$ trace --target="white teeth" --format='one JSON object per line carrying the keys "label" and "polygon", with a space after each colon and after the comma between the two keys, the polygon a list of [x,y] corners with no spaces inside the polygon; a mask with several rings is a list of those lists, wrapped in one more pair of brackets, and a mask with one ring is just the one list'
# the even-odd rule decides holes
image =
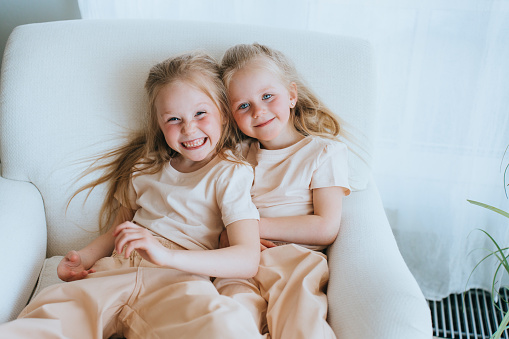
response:
{"label": "white teeth", "polygon": [[205,141],[205,138],[199,138],[201,139],[196,139],[188,142],[184,142],[182,143],[184,147],[189,148],[197,147],[203,145]]}

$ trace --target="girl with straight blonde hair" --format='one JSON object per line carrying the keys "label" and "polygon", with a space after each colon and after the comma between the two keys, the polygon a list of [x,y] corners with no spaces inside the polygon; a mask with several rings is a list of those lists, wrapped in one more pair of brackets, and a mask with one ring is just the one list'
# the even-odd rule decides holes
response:
{"label": "girl with straight blonde hair", "polygon": [[[342,209],[342,197],[349,195],[347,148],[338,138],[341,124],[331,111],[306,87],[293,66],[281,52],[259,44],[233,46],[224,54],[222,61],[222,77],[227,89],[231,113],[245,139],[244,156],[254,167],[255,179],[251,192],[252,198],[260,213],[260,236],[264,247],[258,272],[254,279],[216,279],[215,284],[221,294],[230,296],[249,307],[262,334],[270,333],[272,338],[336,338],[327,321],[327,301],[325,290],[329,275],[326,256],[322,251],[334,241],[339,231]],[[226,247],[227,242],[224,235],[221,244]]]}
{"label": "girl with straight blonde hair", "polygon": [[[248,310],[230,298],[219,295],[211,281],[211,277],[249,278],[255,275],[259,261],[258,213],[250,198],[250,189],[253,179],[253,169],[235,157],[236,139],[217,62],[204,53],[189,53],[163,61],[151,69],[146,82],[149,110],[146,126],[123,146],[101,157],[89,171],[102,170],[102,176],[77,192],[92,189],[103,182],[108,184],[106,199],[102,208],[101,235],[80,251],[69,251],[58,266],[58,277],[68,282],[47,287],[23,310],[18,319],[0,326],[0,338],[108,338],[112,336],[132,338],[261,338]],[[218,250],[219,235],[225,229],[233,246]],[[108,229],[103,226],[112,218],[114,224]]]}
{"label": "girl with straight blonde hair", "polygon": [[[339,233],[343,197],[349,195],[347,146],[339,141],[339,137],[353,138],[341,130],[341,122],[302,81],[292,63],[279,51],[256,43],[249,45],[237,45],[227,50],[222,60],[222,77],[226,86],[232,115],[243,135],[245,158],[254,166],[255,178],[251,192],[252,198],[260,213],[260,236],[263,247],[258,273],[251,279],[216,279],[215,284],[221,294],[231,296],[249,308],[262,334],[270,333],[273,338],[335,338],[335,334],[327,322],[327,298],[325,292],[329,276],[327,261],[324,249],[334,242]],[[359,267],[355,261],[342,264],[342,280],[348,287],[341,291],[349,305],[336,304],[336,308],[348,307],[340,321],[345,327],[338,330],[347,338],[353,327],[363,326],[378,338],[405,339],[429,339],[432,335],[429,308],[417,284],[402,284],[398,279],[407,276],[407,267],[401,267],[402,277],[387,276],[383,267]],[[391,310],[381,318],[390,323],[375,323],[370,319],[375,313],[386,312],[379,307],[385,304],[361,296],[377,294],[379,285],[384,294],[382,300],[392,299],[399,310]],[[374,279],[359,286],[347,278],[358,273],[347,269],[362,271],[370,270]],[[367,255],[360,249],[350,257]],[[222,236],[222,246],[228,246],[227,236]],[[362,243],[360,236],[349,241]],[[360,296],[352,306],[353,296]]]}

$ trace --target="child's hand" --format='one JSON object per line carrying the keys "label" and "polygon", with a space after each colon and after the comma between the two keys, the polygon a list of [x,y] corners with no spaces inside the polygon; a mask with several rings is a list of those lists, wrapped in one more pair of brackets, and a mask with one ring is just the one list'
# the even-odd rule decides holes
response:
{"label": "child's hand", "polygon": [[168,253],[169,250],[162,245],[151,233],[150,231],[131,222],[125,222],[117,226],[113,234],[115,238],[115,248],[118,254],[124,252],[125,259],[131,255],[132,251],[136,250],[143,259],[147,260],[156,265],[163,266],[167,265]]}
{"label": "child's hand", "polygon": [[225,248],[230,246],[228,237],[226,229],[225,229],[221,232],[219,240],[219,248]]}
{"label": "child's hand", "polygon": [[83,265],[80,254],[74,250],[67,253],[65,257],[62,259],[57,268],[57,272],[58,276],[61,280],[69,282],[70,281],[79,280],[85,278],[89,273],[93,273],[96,271],[92,269],[86,269]]}
{"label": "child's hand", "polygon": [[278,246],[276,245],[271,241],[264,239],[260,239],[260,250],[263,251],[266,249],[274,247]]}

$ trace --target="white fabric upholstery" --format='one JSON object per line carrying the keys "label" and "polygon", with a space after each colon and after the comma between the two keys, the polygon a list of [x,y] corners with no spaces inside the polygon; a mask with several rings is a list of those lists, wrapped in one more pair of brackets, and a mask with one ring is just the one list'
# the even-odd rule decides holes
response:
{"label": "white fabric upholstery", "polygon": [[[2,170],[0,181],[0,218],[3,237],[0,241],[0,252],[7,263],[3,265],[0,286],[0,323],[16,316],[30,296],[44,259],[64,254],[71,249],[79,249],[96,236],[99,207],[103,199],[103,187],[96,188],[84,205],[84,194],[80,194],[67,208],[67,202],[72,193],[91,177],[73,182],[89,163],[81,161],[121,143],[124,134],[139,124],[145,111],[144,82],[150,66],[175,54],[198,49],[204,50],[219,58],[226,49],[234,44],[258,42],[277,48],[289,56],[310,85],[333,111],[343,119],[350,153],[349,164],[351,188],[358,190],[345,200],[344,216],[339,238],[330,251],[331,279],[329,285],[330,323],[340,338],[422,338],[407,329],[415,325],[406,320],[411,309],[401,306],[410,299],[425,300],[401,258],[388,224],[374,182],[364,191],[370,179],[375,95],[373,57],[369,43],[359,39],[315,33],[236,25],[183,22],[130,20],[105,21],[83,20],[26,25],[15,28],[6,46],[1,77],[0,118],[0,155]],[[55,268],[59,258],[46,260],[38,289],[55,280]],[[421,313],[416,316],[427,323],[429,316]],[[392,307],[393,317],[387,318],[387,307]],[[396,297],[392,283],[401,290]]]}
{"label": "white fabric upholstery", "polygon": [[43,203],[40,195],[35,186],[29,183],[9,180],[0,177],[0,252],[3,258],[3,262],[0,266],[0,322],[16,317],[28,301],[38,277],[46,252],[46,226]]}
{"label": "white fabric upholstery", "polygon": [[45,288],[54,284],[63,283],[63,281],[58,277],[57,270],[58,265],[63,257],[64,256],[54,256],[44,260],[43,266],[40,273],[39,278],[31,299],[32,299],[41,291]]}
{"label": "white fabric upholstery", "polygon": [[256,41],[276,47],[289,55],[310,85],[345,122],[345,130],[356,138],[347,141],[350,151],[351,187],[359,190],[366,186],[370,167],[374,106],[374,77],[370,45],[366,41],[307,32],[278,31],[274,29],[160,21],[67,21],[21,26],[15,29],[10,38],[3,61],[1,134],[3,178],[33,182],[45,200],[48,225],[48,256],[65,253],[71,247],[78,247],[90,241],[96,228],[97,206],[102,199],[100,192],[92,195],[84,211],[78,199],[71,206],[66,216],[65,211],[67,200],[78,185],[68,184],[85,168],[78,161],[110,148],[120,140],[120,134],[137,125],[145,109],[143,86],[150,66],[175,54],[196,49],[204,49],[219,58],[226,48],[241,42],[250,43]]}
{"label": "white fabric upholstery", "polygon": [[[413,276],[407,269],[398,248],[384,211],[378,191],[372,179],[366,190],[354,192],[343,201],[343,211],[340,232],[335,242],[328,250],[329,258],[330,277],[328,293],[329,305],[329,322],[339,338],[370,338],[385,339],[402,338],[431,338],[431,333],[417,331],[428,328],[431,332],[429,308]],[[408,319],[405,321],[392,321],[395,319]]]}

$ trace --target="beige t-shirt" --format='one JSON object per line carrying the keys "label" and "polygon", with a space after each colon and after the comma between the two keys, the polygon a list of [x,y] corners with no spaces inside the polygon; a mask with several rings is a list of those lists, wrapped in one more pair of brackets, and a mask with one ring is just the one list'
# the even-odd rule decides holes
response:
{"label": "beige t-shirt", "polygon": [[[348,181],[348,169],[347,148],[345,144],[337,141],[313,136],[309,136],[293,145],[284,149],[274,150],[261,149],[259,142],[252,142],[249,146],[246,156],[247,160],[255,167],[255,177],[251,193],[252,200],[258,209],[261,217],[279,217],[305,215],[314,214],[312,189],[338,186],[344,188],[345,196],[350,195],[350,187]],[[320,249],[316,246],[305,246],[314,249]]]}
{"label": "beige t-shirt", "polygon": [[217,249],[219,236],[224,227],[236,221],[248,219],[260,219],[256,208],[251,200],[250,191],[253,181],[253,169],[247,165],[236,164],[216,157],[201,169],[190,173],[182,173],[177,171],[167,162],[162,171],[151,175],[147,174],[135,175],[131,181],[130,200],[131,204],[137,208],[133,221],[159,235],[189,250],[204,249]]}

